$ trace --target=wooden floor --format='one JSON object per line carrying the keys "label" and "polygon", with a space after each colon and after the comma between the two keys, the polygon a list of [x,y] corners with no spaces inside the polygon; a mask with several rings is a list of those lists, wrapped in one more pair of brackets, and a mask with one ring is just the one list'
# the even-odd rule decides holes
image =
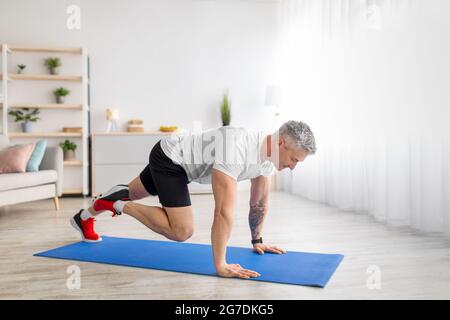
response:
{"label": "wooden floor", "polygon": [[[364,214],[347,213],[284,193],[274,193],[271,197],[271,209],[265,225],[264,240],[281,246],[288,250],[344,254],[345,258],[325,289],[214,277],[144,269],[34,257],[33,253],[78,241],[80,237],[69,224],[69,218],[82,206],[87,207],[91,199],[75,198],[61,198],[61,211],[55,215],[52,200],[34,202],[0,208],[0,299],[192,299],[450,299],[450,242],[437,234],[421,234],[406,228],[391,227],[375,222]],[[100,233],[115,236],[163,240],[162,236],[156,234],[128,216],[113,218],[105,214],[98,218],[97,229]],[[213,200],[211,195],[196,195],[191,198],[194,206],[196,230],[189,242],[198,243],[210,243],[210,228],[213,216]],[[247,220],[248,193],[241,191],[237,204],[234,226],[229,244],[237,246],[248,246],[250,235]],[[73,290],[67,288],[67,267],[77,264],[81,270],[81,288]],[[379,266],[381,274],[381,289],[371,289],[367,287],[368,274],[367,270],[370,265]],[[156,198],[149,198],[144,203],[157,204]]]}

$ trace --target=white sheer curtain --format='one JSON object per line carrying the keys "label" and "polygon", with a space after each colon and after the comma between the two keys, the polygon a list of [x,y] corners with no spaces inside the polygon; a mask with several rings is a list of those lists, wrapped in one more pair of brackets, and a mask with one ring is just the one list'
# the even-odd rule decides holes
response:
{"label": "white sheer curtain", "polygon": [[278,72],[277,76],[283,92],[282,120],[295,119],[307,121],[315,134],[318,150],[317,154],[298,165],[294,172],[284,170],[280,175],[281,189],[343,209],[368,213],[378,220],[394,225],[406,225],[428,232],[443,232],[450,237],[450,0],[413,1],[409,0],[281,0]]}

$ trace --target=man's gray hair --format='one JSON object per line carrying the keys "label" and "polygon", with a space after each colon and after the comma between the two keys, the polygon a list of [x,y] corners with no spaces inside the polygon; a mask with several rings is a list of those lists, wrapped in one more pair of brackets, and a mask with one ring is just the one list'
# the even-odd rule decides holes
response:
{"label": "man's gray hair", "polygon": [[301,147],[310,154],[315,154],[316,150],[315,138],[309,126],[304,122],[291,120],[284,123],[280,128],[278,133],[280,137],[284,137],[287,141],[287,142],[295,147]]}

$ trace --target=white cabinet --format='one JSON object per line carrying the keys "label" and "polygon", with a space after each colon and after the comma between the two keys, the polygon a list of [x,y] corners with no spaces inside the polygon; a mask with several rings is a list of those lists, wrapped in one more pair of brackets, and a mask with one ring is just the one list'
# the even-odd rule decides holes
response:
{"label": "white cabinet", "polygon": [[[156,143],[167,134],[158,132],[150,133],[106,133],[92,134],[92,194],[95,195],[106,191],[113,186],[119,184],[127,184],[140,173],[149,162],[149,155],[151,150]],[[202,185],[192,181],[188,186],[191,193],[212,193],[211,185]]]}
{"label": "white cabinet", "polygon": [[100,165],[109,164],[121,165],[126,164],[148,164],[149,153],[153,147],[163,136],[161,135],[130,135],[126,134],[122,135],[114,135],[92,135],[96,138],[93,141],[92,153],[94,158],[95,163]]}

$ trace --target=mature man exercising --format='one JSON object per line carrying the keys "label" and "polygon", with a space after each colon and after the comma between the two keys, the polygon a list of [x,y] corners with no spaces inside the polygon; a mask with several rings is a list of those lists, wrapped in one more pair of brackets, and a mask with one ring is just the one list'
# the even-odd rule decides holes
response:
{"label": "mature man exercising", "polygon": [[[211,236],[214,264],[218,275],[225,277],[251,278],[260,276],[257,272],[243,268],[238,264],[228,264],[226,260],[226,246],[231,232],[236,195],[237,181],[251,179],[249,223],[254,251],[260,254],[267,252],[282,254],[285,250],[276,246],[267,245],[262,242],[262,229],[264,220],[268,212],[269,188],[269,176],[288,167],[292,170],[310,154],[314,154],[316,150],[314,135],[306,123],[291,120],[283,124],[277,132],[268,135],[228,126],[196,134],[168,136],[160,140],[151,150],[148,164],[140,174],[127,185],[118,185],[96,198],[90,208],[81,210],[70,220],[73,227],[79,231],[84,241],[93,242],[101,241],[101,237],[94,231],[94,217],[104,211],[111,211],[115,217],[124,213],[135,218],[152,230],[174,241],[185,241],[191,237],[194,231],[192,206],[187,185],[192,181],[203,183],[211,183],[215,200],[214,219],[211,232]],[[156,194],[162,206],[149,206],[132,202]]]}

